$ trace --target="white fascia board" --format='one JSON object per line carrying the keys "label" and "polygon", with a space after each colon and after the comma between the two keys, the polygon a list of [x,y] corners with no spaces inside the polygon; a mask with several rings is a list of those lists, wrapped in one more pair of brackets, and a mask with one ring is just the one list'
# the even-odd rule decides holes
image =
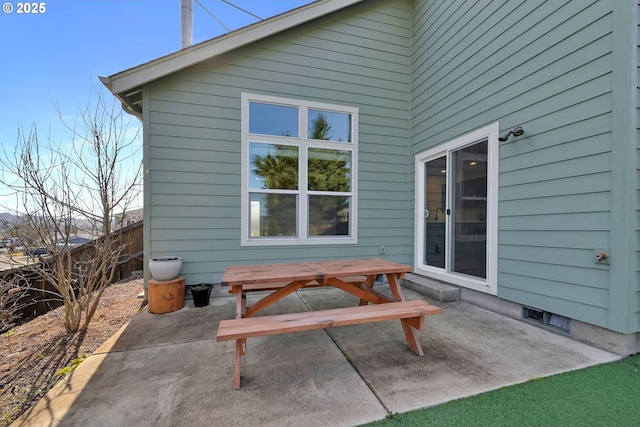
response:
{"label": "white fascia board", "polygon": [[119,94],[180,70],[251,43],[360,2],[364,0],[319,0],[307,5],[237,30],[222,36],[189,47],[133,68],[121,72],[100,80],[115,94]]}

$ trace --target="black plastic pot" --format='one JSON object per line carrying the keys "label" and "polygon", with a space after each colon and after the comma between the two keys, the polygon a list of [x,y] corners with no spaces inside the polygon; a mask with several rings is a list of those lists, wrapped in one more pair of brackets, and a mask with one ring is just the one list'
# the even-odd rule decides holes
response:
{"label": "black plastic pot", "polygon": [[194,306],[197,307],[203,307],[209,305],[210,296],[213,285],[211,284],[198,284],[200,285],[190,286],[190,290],[193,298]]}

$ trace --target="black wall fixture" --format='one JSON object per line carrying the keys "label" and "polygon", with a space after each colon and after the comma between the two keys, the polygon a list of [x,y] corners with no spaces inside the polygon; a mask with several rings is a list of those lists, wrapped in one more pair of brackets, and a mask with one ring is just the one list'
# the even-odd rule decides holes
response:
{"label": "black wall fixture", "polygon": [[508,140],[511,135],[518,137],[524,134],[524,129],[520,126],[518,126],[503,136],[499,137],[499,141],[504,142]]}

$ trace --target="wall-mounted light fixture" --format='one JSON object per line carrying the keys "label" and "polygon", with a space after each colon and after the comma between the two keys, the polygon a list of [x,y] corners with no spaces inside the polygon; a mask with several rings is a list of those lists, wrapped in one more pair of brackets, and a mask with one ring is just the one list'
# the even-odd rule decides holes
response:
{"label": "wall-mounted light fixture", "polygon": [[507,141],[510,136],[513,135],[516,137],[520,136],[524,134],[524,129],[520,126],[518,126],[503,136],[499,137],[499,141],[503,142]]}

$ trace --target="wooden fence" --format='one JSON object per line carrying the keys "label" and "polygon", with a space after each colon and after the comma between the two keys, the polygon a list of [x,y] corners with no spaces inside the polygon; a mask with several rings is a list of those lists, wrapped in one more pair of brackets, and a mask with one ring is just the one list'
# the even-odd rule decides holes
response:
{"label": "wooden fence", "polygon": [[[7,270],[0,271],[0,278],[9,281],[15,276],[19,275],[25,278],[30,284],[29,294],[24,297],[24,301],[33,301],[21,309],[19,319],[23,321],[31,319],[45,313],[62,305],[62,301],[54,286],[31,271],[28,265]],[[124,254],[119,257],[112,283],[131,277],[134,271],[143,271],[143,224],[141,220],[111,234],[115,244],[125,244]],[[90,243],[70,249],[68,256],[72,256],[72,261],[90,259],[94,250]]]}

